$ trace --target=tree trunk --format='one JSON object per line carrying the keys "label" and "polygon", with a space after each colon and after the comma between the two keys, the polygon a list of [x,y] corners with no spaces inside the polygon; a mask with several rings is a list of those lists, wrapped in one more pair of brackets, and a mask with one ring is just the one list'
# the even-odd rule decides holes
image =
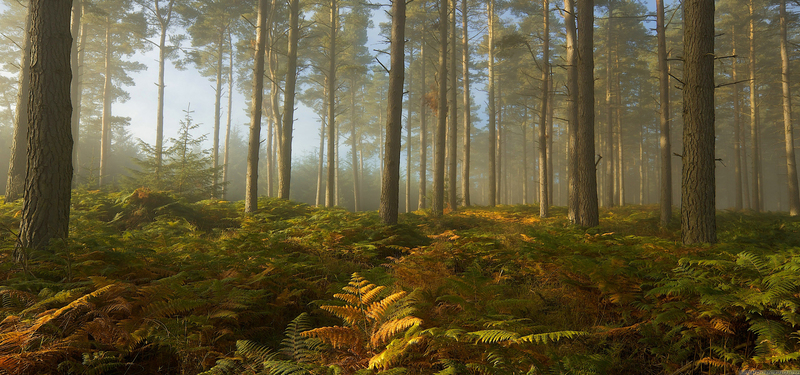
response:
{"label": "tree trunk", "polygon": [[618,180],[619,194],[619,206],[625,206],[625,174],[624,151],[623,134],[621,116],[622,118],[621,85],[618,49],[616,47],[615,56],[616,84],[616,93],[614,109],[616,112],[616,116],[615,121],[618,134],[617,141],[618,145],[617,149],[618,153],[617,158],[618,167],[617,170],[619,181]]}
{"label": "tree trunk", "polygon": [[258,192],[258,165],[260,142],[260,136],[263,100],[263,89],[266,36],[267,31],[266,22],[268,10],[268,5],[267,0],[259,0],[258,11],[258,22],[254,68],[253,91],[251,100],[252,106],[248,148],[245,194],[245,213],[254,213],[258,208],[257,204]]}
{"label": "tree trunk", "polygon": [[70,86],[71,82],[70,57],[72,39],[70,33],[70,17],[71,1],[60,1],[32,0],[29,4],[31,61],[36,62],[30,66],[30,93],[28,101],[29,130],[27,134],[28,148],[28,158],[18,246],[15,252],[17,260],[26,260],[25,250],[46,248],[52,239],[65,239],[68,235],[72,172],[72,151]]}
{"label": "tree trunk", "polygon": [[448,0],[439,0],[439,39],[440,43],[439,50],[438,83],[438,101],[436,139],[434,167],[434,180],[433,187],[434,191],[433,204],[433,212],[434,216],[442,216],[444,209],[444,185],[445,155],[445,141],[447,125],[447,81],[448,71],[447,61],[448,29]]}
{"label": "tree trunk", "polygon": [[399,173],[401,148],[402,114],[402,108],[405,64],[404,59],[406,4],[404,0],[393,0],[392,5],[391,50],[391,63],[389,80],[387,118],[386,129],[386,142],[384,159],[385,164],[381,189],[381,196],[379,213],[383,224],[393,225],[397,223],[399,200]]}
{"label": "tree trunk", "polygon": [[288,41],[287,69],[285,87],[284,99],[283,122],[282,131],[280,141],[279,176],[279,183],[278,194],[281,199],[289,199],[290,195],[291,175],[292,140],[296,85],[297,77],[297,53],[299,34],[299,0],[291,0],[289,8],[290,10],[290,19]]}
{"label": "tree trunk", "polygon": [[[273,116],[266,116],[267,125],[266,126],[267,134],[265,144],[266,142],[266,148],[265,152],[266,160],[265,159],[266,165],[265,171],[266,177],[266,194],[269,198],[273,196],[274,166],[275,157],[274,159],[275,148],[276,150],[274,138],[280,136],[275,134],[275,127],[273,123]],[[263,105],[268,113],[273,111],[269,102],[265,102]]]}
{"label": "tree trunk", "polygon": [[749,25],[749,47],[750,57],[748,67],[749,65],[750,82],[750,121],[752,156],[752,192],[753,196],[752,201],[752,208],[757,212],[762,212],[761,201],[761,184],[760,177],[761,173],[760,168],[760,152],[759,147],[760,141],[758,123],[759,117],[757,104],[758,94],[756,80],[755,32],[754,1],[749,0],[749,14],[750,18]]}
{"label": "tree trunk", "polygon": [[100,162],[100,167],[98,183],[101,188],[109,183],[108,173],[108,165],[110,157],[111,130],[112,112],[112,68],[111,23],[110,19],[106,16],[105,34],[104,71],[103,100],[102,114],[101,135]]}
{"label": "tree trunk", "polygon": [[30,7],[23,35],[22,56],[20,62],[19,90],[17,100],[14,133],[11,148],[8,177],[6,187],[6,202],[11,202],[23,197],[24,191],[27,160],[28,108],[30,92],[31,44],[29,32],[31,25],[31,16]]}
{"label": "tree trunk", "polygon": [[[527,137],[527,128],[529,124],[528,106],[527,103],[523,103],[523,116],[521,120],[521,133],[522,159],[521,172],[519,175],[521,179],[522,197],[522,205],[529,205],[528,198],[529,193],[528,190],[529,181],[528,172],[528,150],[527,146],[528,142]],[[537,162],[534,159],[534,164]]]}
{"label": "tree trunk", "polygon": [[320,137],[319,154],[317,178],[316,197],[315,205],[318,207],[322,205],[324,201],[323,180],[325,136],[327,103],[326,84],[323,84],[323,101],[320,128]]}
{"label": "tree trunk", "polygon": [[155,143],[156,171],[156,180],[160,182],[163,162],[163,138],[164,116],[165,77],[166,45],[167,34],[172,14],[172,10],[175,0],[170,0],[167,6],[166,12],[162,14],[159,5],[159,0],[155,1],[155,14],[158,19],[160,25],[159,41],[158,80],[157,85],[158,89],[157,94],[156,145]]}
{"label": "tree trunk", "polygon": [[547,116],[547,149],[546,153],[547,161],[547,194],[547,200],[548,206],[553,206],[554,190],[554,184],[553,149],[553,137],[554,98],[555,94],[553,89],[554,85],[552,77],[552,65],[549,70],[549,76],[552,78],[548,80],[548,91],[549,101]]}
{"label": "tree trunk", "polygon": [[468,0],[462,0],[461,10],[462,14],[462,72],[464,124],[462,167],[462,196],[464,206],[470,206],[470,154],[471,132],[470,86],[469,65],[469,47],[468,24]]}
{"label": "tree trunk", "polygon": [[684,129],[683,140],[682,205],[681,214],[682,240],[685,245],[700,243],[716,243],[714,154],[715,150],[714,109],[714,2],[705,0],[685,0],[684,5],[685,22],[684,35]]}
{"label": "tree trunk", "polygon": [[[225,43],[225,30],[221,30],[217,41],[218,45],[217,52],[216,78],[215,95],[214,122],[212,154],[212,164],[214,169],[212,178],[213,186],[219,185],[219,174],[218,170],[219,162],[219,143],[221,124],[223,77],[223,59]],[[217,198],[216,194],[213,194],[212,198]]]}
{"label": "tree trunk", "polygon": [[73,78],[71,82],[71,102],[73,106],[71,125],[73,141],[72,162],[73,167],[78,166],[78,150],[80,131],[80,100],[82,87],[81,83],[79,57],[80,50],[84,46],[79,44],[80,38],[78,36],[83,30],[82,24],[83,6],[81,0],[74,0],[72,9],[71,32],[73,36],[70,64]]}
{"label": "tree trunk", "polygon": [[327,74],[328,113],[327,117],[328,125],[328,162],[326,192],[326,207],[333,207],[336,203],[336,176],[335,149],[338,142],[336,142],[335,109],[336,79],[336,36],[338,28],[338,11],[337,0],[331,0],[330,5],[330,35],[328,51],[329,57],[328,76]]}
{"label": "tree trunk", "polygon": [[[744,207],[743,183],[747,180],[743,180],[742,167],[742,136],[740,117],[741,110],[740,107],[740,88],[738,83],[737,70],[737,58],[732,58],[732,74],[731,78],[733,83],[733,90],[732,97],[733,103],[734,147],[735,199],[734,208],[741,211]],[[736,56],[736,28],[734,24],[731,28],[732,48],[731,56]]]}
{"label": "tree trunk", "polygon": [[786,4],[785,0],[780,0],[780,29],[781,69],[783,101],[784,137],[785,142],[789,207],[790,216],[797,216],[800,212],[800,190],[798,187],[798,180],[795,154],[791,107],[790,74],[787,35],[786,12]]}
{"label": "tree trunk", "polygon": [[575,174],[577,161],[576,160],[577,156],[576,152],[577,148],[578,110],[578,82],[577,77],[578,71],[577,67],[578,59],[576,48],[577,40],[577,33],[575,19],[575,11],[574,0],[564,0],[564,12],[566,35],[566,52],[567,82],[566,86],[567,94],[568,131],[567,156],[567,191],[568,219],[574,223],[578,221],[578,197],[576,194],[576,179]]}
{"label": "tree trunk", "polygon": [[584,227],[593,227],[599,225],[599,217],[597,199],[594,135],[594,74],[593,47],[594,1],[590,0],[578,1],[578,78],[579,94],[577,131],[575,176],[575,192],[577,197],[578,213],[575,223]]}
{"label": "tree trunk", "polygon": [[494,0],[488,0],[487,5],[488,45],[488,58],[487,63],[488,67],[487,76],[488,82],[487,86],[488,96],[488,110],[489,122],[488,126],[489,148],[489,178],[488,182],[489,188],[488,206],[492,207],[496,205],[498,201],[497,192],[497,178],[496,141],[497,135],[495,93],[494,82],[495,84],[494,61]]}
{"label": "tree trunk", "polygon": [[550,44],[549,27],[549,0],[543,0],[543,43],[542,48],[543,54],[542,61],[542,99],[540,111],[539,138],[539,195],[540,217],[545,218],[549,216],[549,204],[548,200],[549,192],[549,186],[548,149],[547,144],[548,140],[547,127],[548,107],[553,105],[549,101],[550,71],[549,42]]}
{"label": "tree trunk", "polygon": [[605,120],[606,130],[603,154],[605,161],[605,176],[603,194],[604,207],[613,207],[615,200],[614,194],[615,170],[614,143],[613,120],[613,112],[614,104],[612,101],[612,91],[613,86],[612,82],[614,70],[612,66],[612,58],[613,32],[612,28],[613,22],[613,1],[609,1],[608,10],[609,17],[607,23],[606,60],[606,118]]}
{"label": "tree trunk", "polygon": [[[406,159],[405,182],[405,212],[411,212],[411,169],[412,157],[411,159],[412,149],[411,130],[410,121],[412,114],[411,97],[409,93],[408,100],[408,104],[406,108],[407,114],[406,139]],[[406,83],[410,93],[412,87],[411,76],[410,74]],[[413,56],[413,47],[409,52],[409,56]],[[413,65],[413,60],[410,59],[408,66]]]}
{"label": "tree trunk", "polygon": [[232,124],[232,102],[234,74],[234,63],[232,38],[232,34],[229,30],[228,35],[228,42],[231,53],[229,55],[228,84],[228,94],[227,113],[225,139],[223,160],[222,179],[222,199],[226,201],[228,190],[228,182],[230,143],[230,139]]}
{"label": "tree trunk", "polygon": [[351,153],[351,168],[353,180],[354,204],[354,211],[357,212],[361,210],[360,203],[359,169],[358,166],[357,139],[356,118],[356,81],[354,76],[351,80],[350,97],[351,101],[350,120],[351,129],[350,133]]}
{"label": "tree trunk", "polygon": [[668,226],[671,220],[672,214],[672,171],[671,160],[672,156],[670,132],[670,119],[669,72],[667,62],[665,21],[664,6],[664,0],[657,0],[657,34],[658,44],[657,51],[659,82],[660,112],[659,116],[660,126],[659,144],[660,148],[661,167],[660,174],[661,178],[660,185],[660,225],[664,227]]}
{"label": "tree trunk", "polygon": [[457,90],[458,84],[457,80],[456,39],[456,4],[457,0],[450,0],[450,67],[449,82],[450,84],[448,105],[449,109],[448,132],[448,153],[449,157],[448,164],[448,205],[451,210],[457,209],[457,170],[458,162],[457,149],[458,139],[457,135],[458,131],[458,126]]}
{"label": "tree trunk", "polygon": [[[419,209],[427,209],[427,126],[426,115],[427,105],[425,101],[425,94],[420,95],[420,146],[419,155],[420,159],[419,170],[419,194],[418,205]],[[420,47],[420,55],[421,73],[420,82],[421,88],[420,93],[427,93],[426,80],[425,40],[424,39],[425,31],[425,27],[423,24],[423,40]]]}

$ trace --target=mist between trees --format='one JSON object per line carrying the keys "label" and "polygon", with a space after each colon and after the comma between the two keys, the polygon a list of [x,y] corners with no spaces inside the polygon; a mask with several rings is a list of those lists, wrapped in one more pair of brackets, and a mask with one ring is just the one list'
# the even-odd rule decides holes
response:
{"label": "mist between trees", "polygon": [[[75,94],[74,98],[75,188],[131,189],[143,186],[176,191],[194,199],[244,200],[248,138],[244,125],[231,123],[231,113],[250,112],[254,103],[232,101],[235,91],[251,98],[258,4],[249,0],[75,0],[73,20]],[[534,204],[546,198],[551,205],[568,206],[569,107],[567,47],[563,3],[526,1],[445,1],[419,0],[408,3],[406,14],[399,197],[399,212],[431,207],[436,199],[434,181],[438,167],[444,175],[445,207],[456,205]],[[297,77],[297,100],[312,110],[295,114],[317,123],[317,131],[290,134],[295,143],[313,144],[316,151],[292,156],[289,198],[311,204],[340,206],[353,210],[378,210],[384,162],[389,82],[389,43],[370,44],[368,32],[378,13],[388,12],[390,4],[346,0],[298,1],[297,75],[290,74],[290,3],[270,0],[265,3],[265,54],[257,195],[278,196],[280,154],[286,123],[287,77]],[[715,13],[714,67],[716,208],[788,211],[787,165],[787,150],[794,150],[790,121],[785,123],[784,99],[798,83],[789,73],[796,63],[796,4],[791,4],[782,23],[780,4],[761,0],[718,0]],[[593,136],[598,202],[602,207],[660,203],[662,155],[655,3],[614,0],[594,2],[593,43]],[[213,87],[214,118],[198,118],[188,103],[202,101],[186,97],[177,136],[164,136],[163,107],[139,108],[143,116],[152,116],[152,140],[131,138],[130,118],[114,116],[115,104],[138,101],[127,92],[133,85],[152,87],[152,96],[170,97],[171,77],[163,73],[168,63],[210,79]],[[0,173],[6,175],[18,106],[20,61],[25,38],[26,2],[5,0],[0,20],[2,68],[0,91]],[[680,202],[683,149],[683,14],[676,1],[665,6],[665,39],[668,71],[672,202]],[[135,82],[130,75],[143,69],[160,69],[159,82]],[[159,64],[142,65],[135,57],[151,49],[159,52]],[[787,37],[783,62],[787,79],[782,79],[781,36]],[[390,23],[380,23],[380,37],[389,40]],[[197,123],[214,124],[212,133],[198,133]],[[444,133],[437,131],[438,115],[446,116]],[[446,53],[440,54],[442,34],[448,40]],[[437,166],[437,152],[444,151],[443,166]],[[9,197],[22,196],[0,186]],[[442,82],[448,95],[441,97]]]}

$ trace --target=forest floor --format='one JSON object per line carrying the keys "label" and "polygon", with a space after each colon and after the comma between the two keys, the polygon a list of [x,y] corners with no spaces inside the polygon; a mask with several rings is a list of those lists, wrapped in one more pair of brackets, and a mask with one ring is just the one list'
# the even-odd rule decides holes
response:
{"label": "forest floor", "polygon": [[13,262],[13,253],[20,204],[0,204],[0,332],[0,374],[195,374],[200,373],[357,374],[730,374],[742,369],[800,369],[800,219],[777,213],[717,212],[719,244],[694,247],[681,246],[677,212],[670,227],[659,228],[657,206],[630,206],[601,211],[600,226],[588,229],[569,225],[563,208],[552,209],[552,218],[539,219],[537,206],[468,207],[436,218],[423,211],[402,214],[398,226],[382,226],[376,212],[355,213],[263,198],[255,215],[242,216],[242,203],[211,201],[188,203],[166,193],[138,190],[131,194],[76,191],[72,198],[71,237],[48,251],[27,253],[28,263]]}

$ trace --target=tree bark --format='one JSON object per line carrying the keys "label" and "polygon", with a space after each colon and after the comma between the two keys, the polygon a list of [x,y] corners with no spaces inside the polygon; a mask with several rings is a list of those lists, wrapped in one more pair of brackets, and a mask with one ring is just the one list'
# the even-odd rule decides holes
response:
{"label": "tree bark", "polygon": [[672,156],[670,132],[670,119],[669,72],[667,64],[666,39],[664,5],[664,0],[657,0],[657,36],[658,42],[657,51],[659,82],[660,111],[659,116],[660,128],[659,141],[661,165],[660,172],[661,179],[660,184],[660,224],[663,228],[669,225],[672,217],[672,169],[671,160]]}
{"label": "tree bark", "polygon": [[[740,89],[737,74],[737,58],[732,58],[732,74],[731,78],[733,83],[733,88],[732,99],[733,103],[734,147],[735,199],[734,209],[741,210],[744,208],[744,198],[746,197],[743,193],[743,183],[747,179],[743,180],[742,167],[742,139],[743,135],[741,129],[740,115],[741,111],[740,104]],[[731,56],[736,56],[736,25],[731,26],[732,51]]]}
{"label": "tree bark", "polygon": [[351,79],[350,96],[351,101],[350,118],[350,123],[351,127],[350,132],[351,160],[351,169],[353,181],[354,203],[354,211],[357,212],[361,210],[360,203],[361,195],[360,193],[358,155],[357,148],[358,141],[357,143],[356,112],[356,81],[355,76]]}
{"label": "tree bark", "polygon": [[78,37],[83,30],[82,25],[83,6],[81,0],[74,0],[72,8],[71,31],[73,37],[70,62],[72,74],[71,89],[71,102],[73,106],[71,125],[73,141],[72,162],[73,167],[78,165],[78,150],[80,130],[80,110],[81,92],[82,88],[81,84],[79,59],[80,49],[84,47],[79,44],[80,37]]}
{"label": "tree bark", "polygon": [[578,60],[576,48],[577,40],[577,33],[575,19],[575,13],[574,0],[564,0],[564,12],[566,35],[566,58],[567,80],[566,88],[567,92],[568,133],[567,154],[567,193],[568,219],[574,223],[578,221],[578,197],[575,190],[576,186],[575,169],[576,171],[576,161],[578,118],[578,93],[577,68]]}
{"label": "tree bark", "polygon": [[31,20],[32,15],[29,8],[28,15],[23,36],[22,54],[20,62],[19,89],[17,100],[14,133],[11,148],[8,177],[6,187],[6,202],[11,202],[23,197],[24,191],[25,177],[27,161],[28,110],[30,87],[31,45],[29,30],[30,32]]}
{"label": "tree bark", "polygon": [[[419,194],[418,205],[419,209],[423,209],[427,208],[427,128],[426,114],[427,106],[424,94],[420,96],[420,146],[419,155],[420,159],[419,170]],[[421,78],[420,76],[421,93],[426,93],[426,73],[425,44],[424,35],[426,34],[424,24],[423,27],[423,39],[421,43],[420,50]]]}
{"label": "tree bark", "polygon": [[613,88],[612,80],[614,76],[614,70],[612,66],[612,58],[613,32],[612,28],[613,22],[613,0],[609,0],[608,11],[609,17],[607,23],[606,60],[606,118],[605,120],[606,130],[603,155],[606,160],[604,160],[605,168],[605,176],[603,192],[603,202],[604,207],[613,207],[615,200],[614,194],[615,178],[616,180],[615,169],[614,143],[613,110],[614,106],[612,94]]}
{"label": "tree bark", "polygon": [[548,101],[551,105],[548,105],[547,122],[547,152],[546,150],[547,158],[547,170],[548,174],[547,185],[547,202],[549,206],[553,206],[554,188],[553,146],[553,136],[554,98],[555,94],[553,89],[554,85],[552,77],[552,67],[551,65],[549,74],[551,78],[548,81],[548,94],[549,98]]}
{"label": "tree bark", "polygon": [[16,250],[17,260],[25,260],[25,249],[41,249],[46,247],[52,239],[65,239],[68,235],[72,172],[72,151],[70,86],[71,82],[70,55],[71,50],[70,19],[71,1],[60,1],[32,0],[29,6],[31,24],[29,37],[31,49],[30,80],[30,93],[28,101],[29,130],[27,134],[28,146],[28,158],[19,239]]}
{"label": "tree bark", "polygon": [[232,124],[232,100],[234,81],[234,59],[232,39],[232,35],[229,29],[228,36],[228,42],[231,53],[229,54],[228,85],[228,94],[227,113],[223,161],[222,178],[222,199],[226,201],[228,190],[229,163],[230,145],[230,140]]}
{"label": "tree bark", "polygon": [[337,0],[331,0],[330,5],[330,15],[329,19],[330,25],[329,45],[328,49],[329,59],[329,63],[327,75],[328,113],[327,117],[328,125],[328,156],[326,194],[326,207],[333,207],[337,202],[336,175],[336,147],[337,143],[336,138],[335,109],[336,81],[336,36],[338,28],[338,11]]}
{"label": "tree bark", "polygon": [[292,140],[297,72],[297,52],[299,36],[299,0],[291,0],[289,5],[290,15],[288,42],[287,71],[285,85],[283,119],[282,132],[280,138],[279,179],[279,183],[278,194],[281,199],[289,199],[290,195],[291,176]]}
{"label": "tree bark", "polygon": [[549,205],[548,198],[549,194],[548,167],[547,126],[548,106],[552,105],[549,101],[550,71],[549,42],[550,44],[549,27],[549,0],[543,0],[543,42],[542,49],[543,53],[542,60],[542,99],[540,111],[539,136],[538,140],[539,146],[539,207],[539,211],[540,217],[545,218],[549,216]]}
{"label": "tree bark", "polygon": [[574,223],[584,227],[593,227],[599,225],[599,217],[597,197],[594,136],[594,73],[593,48],[594,0],[589,0],[578,1],[578,70],[577,74],[578,88],[578,112],[575,172],[574,176],[575,192],[577,199],[577,215]]}
{"label": "tree bark", "polygon": [[327,85],[323,83],[323,101],[320,128],[320,137],[319,154],[316,193],[316,200],[315,205],[319,207],[323,204],[324,200],[323,182],[323,178],[325,143],[326,117],[327,105],[327,96],[326,89]]}
{"label": "tree bark", "polygon": [[105,23],[104,74],[102,115],[101,132],[100,164],[98,184],[101,188],[109,183],[108,171],[108,165],[110,157],[111,130],[112,112],[112,77],[112,50],[111,23],[110,19],[106,16]]}
{"label": "tree bark", "polygon": [[487,5],[488,45],[488,58],[487,63],[488,67],[487,76],[488,82],[487,86],[488,96],[488,108],[489,122],[488,126],[489,148],[489,178],[488,182],[489,188],[488,206],[493,207],[498,203],[497,188],[497,162],[496,157],[497,149],[496,145],[497,131],[496,117],[495,90],[494,85],[495,81],[494,64],[494,0],[488,0]]}
{"label": "tree bark", "polygon": [[762,195],[761,186],[760,153],[759,118],[759,114],[757,104],[758,94],[756,80],[755,31],[754,0],[749,0],[749,47],[750,57],[748,65],[749,69],[750,79],[749,83],[750,87],[750,124],[751,136],[752,158],[752,208],[757,212],[762,212],[761,199]]}
{"label": "tree bark", "polygon": [[[218,170],[219,162],[219,147],[221,122],[223,79],[223,60],[225,41],[225,30],[221,30],[218,36],[217,45],[217,57],[216,74],[214,120],[212,155],[212,164],[214,169],[212,178],[213,186],[219,185],[219,174]],[[211,198],[217,198],[215,195]]]}
{"label": "tree bark", "polygon": [[252,106],[248,148],[245,194],[245,213],[254,213],[258,208],[258,164],[260,144],[260,138],[263,98],[264,64],[265,60],[266,34],[267,30],[266,21],[268,10],[268,5],[267,0],[259,0],[258,11],[258,22],[254,68],[253,91],[251,100]]}
{"label": "tree bark", "polygon": [[700,243],[716,243],[715,198],[715,178],[714,83],[714,2],[706,0],[685,0],[684,5],[685,22],[684,31],[684,131],[683,135],[682,202],[681,218],[682,240],[685,245]]}
{"label": "tree bark", "polygon": [[[164,116],[165,77],[166,43],[168,29],[171,21],[173,7],[176,0],[169,0],[167,7],[162,14],[160,6],[160,0],[156,0],[154,5],[155,9],[155,15],[158,20],[160,29],[159,36],[159,41],[158,80],[157,84],[158,89],[157,96],[156,142],[155,146],[156,160],[156,180],[160,181],[162,165],[163,165],[163,138]],[[215,176],[215,185],[216,183],[216,174]]]}
{"label": "tree bark", "polygon": [[444,193],[445,151],[445,143],[447,124],[447,81],[448,71],[447,61],[448,29],[448,0],[439,0],[439,39],[440,43],[439,50],[438,83],[438,101],[436,139],[434,167],[434,179],[433,184],[434,194],[432,207],[434,216],[442,216],[444,211]]}
{"label": "tree bark", "polygon": [[392,5],[391,50],[391,63],[389,81],[387,118],[386,129],[385,164],[381,189],[381,197],[379,213],[383,223],[390,225],[396,224],[398,219],[399,193],[399,175],[401,144],[402,118],[402,107],[405,63],[404,58],[406,4],[404,0],[393,0]]}
{"label": "tree bark", "polygon": [[784,137],[785,142],[789,207],[790,216],[797,216],[800,212],[800,190],[798,187],[798,180],[795,154],[791,106],[790,75],[787,35],[786,12],[786,0],[780,0],[780,29],[781,69],[783,101]]}
{"label": "tree bark", "polygon": [[451,210],[456,210],[457,206],[457,174],[458,158],[457,153],[458,135],[458,125],[457,90],[458,84],[457,80],[456,39],[456,4],[457,0],[450,0],[450,50],[449,95],[448,106],[449,110],[448,129],[448,153],[449,157],[448,164],[448,205]]}
{"label": "tree bark", "polygon": [[464,206],[470,206],[470,154],[471,132],[471,116],[469,62],[469,47],[468,24],[468,0],[462,0],[461,10],[462,14],[462,74],[463,96],[463,111],[464,123],[462,167],[462,197]]}

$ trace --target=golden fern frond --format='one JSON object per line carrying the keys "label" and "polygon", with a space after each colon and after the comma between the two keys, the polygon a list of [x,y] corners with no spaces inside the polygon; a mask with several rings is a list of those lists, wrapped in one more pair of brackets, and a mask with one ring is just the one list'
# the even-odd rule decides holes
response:
{"label": "golden fern frond", "polygon": [[337,349],[345,347],[360,347],[362,340],[361,336],[358,331],[352,328],[348,327],[330,326],[332,327],[322,327],[300,333],[303,337],[315,337],[332,346]]}
{"label": "golden fern frond", "polygon": [[492,344],[502,342],[512,341],[516,341],[520,338],[518,334],[514,332],[503,330],[493,329],[495,330],[485,330],[469,332],[468,335],[472,337],[477,343],[487,343]]}
{"label": "golden fern frond", "polygon": [[352,325],[365,320],[365,316],[361,309],[353,306],[333,306],[328,305],[322,306],[320,308],[331,313],[344,320],[347,324]]}
{"label": "golden fern frond", "polygon": [[361,298],[361,302],[363,305],[367,305],[371,303],[382,291],[387,288],[384,286],[373,286],[375,287],[368,290],[362,292]]}
{"label": "golden fern frond", "polygon": [[352,294],[344,293],[337,293],[339,294],[334,294],[333,297],[341,300],[351,305],[355,306],[359,306],[361,303],[361,299],[358,298],[358,296]]}
{"label": "golden fern frond", "polygon": [[342,289],[351,294],[355,295],[359,295],[363,287],[370,285],[369,281],[364,278],[357,273],[352,273],[350,282]]}
{"label": "golden fern frond", "polygon": [[387,309],[405,296],[407,292],[400,291],[386,297],[379,301],[374,302],[367,308],[366,315],[370,318],[376,321],[380,321]]}
{"label": "golden fern frond", "polygon": [[372,345],[376,347],[391,338],[396,334],[416,325],[420,325],[423,321],[417,317],[407,316],[402,318],[389,321],[381,325],[376,332],[371,335],[370,340]]}
{"label": "golden fern frond", "polygon": [[562,339],[571,339],[582,336],[587,335],[587,333],[582,331],[556,331],[552,332],[537,334],[533,334],[521,337],[515,340],[518,343],[525,343],[523,342],[545,344],[551,342],[556,342]]}

